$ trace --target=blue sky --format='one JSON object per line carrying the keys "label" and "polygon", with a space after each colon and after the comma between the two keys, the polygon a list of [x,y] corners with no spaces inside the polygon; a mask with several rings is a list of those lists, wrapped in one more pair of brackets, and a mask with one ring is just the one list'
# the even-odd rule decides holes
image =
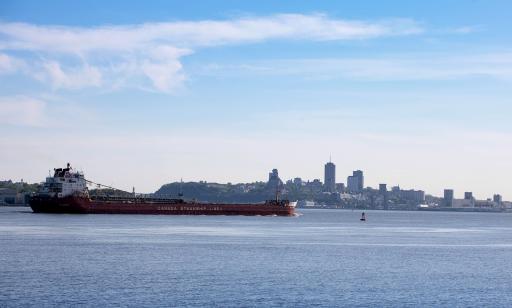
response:
{"label": "blue sky", "polygon": [[278,168],[282,177],[323,178],[323,163],[331,156],[337,167],[337,181],[344,181],[353,169],[365,170],[367,184],[375,187],[380,183],[424,190],[440,196],[443,188],[454,188],[459,197],[466,191],[473,191],[477,198],[486,198],[497,192],[512,200],[508,179],[512,171],[512,136],[511,113],[512,59],[510,1],[350,1],[342,2],[254,1],[193,2],[59,1],[2,1],[0,11],[0,177],[40,182],[49,169],[69,161],[83,169],[90,179],[128,189],[134,186],[140,191],[154,191],[162,184],[176,179],[243,182],[265,179],[269,169]]}

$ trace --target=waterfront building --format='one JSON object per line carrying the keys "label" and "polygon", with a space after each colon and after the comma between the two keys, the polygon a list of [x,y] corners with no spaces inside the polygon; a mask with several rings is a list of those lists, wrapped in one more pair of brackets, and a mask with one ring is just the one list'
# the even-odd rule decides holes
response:
{"label": "waterfront building", "polygon": [[0,205],[18,205],[25,204],[26,202],[26,198],[27,194],[25,193],[20,193],[15,190],[16,189],[6,188],[0,188]]}
{"label": "waterfront building", "polygon": [[445,189],[444,192],[444,206],[448,207],[452,207],[453,203],[454,196],[454,192],[453,189]]}
{"label": "waterfront building", "polygon": [[347,180],[347,188],[350,193],[359,193],[363,191],[364,185],[364,179],[363,172],[360,170],[355,170],[357,171],[353,171],[353,175],[348,177]]}
{"label": "waterfront building", "polygon": [[473,200],[473,207],[484,208],[492,208],[496,206],[496,203],[491,200],[492,199],[488,199],[486,200]]}
{"label": "waterfront building", "polygon": [[417,202],[421,202],[425,201],[425,192],[421,190],[416,190],[410,189],[412,190],[401,190],[400,193],[401,198]]}
{"label": "waterfront building", "polygon": [[14,204],[16,201],[16,197],[17,193],[14,189],[6,188],[0,188],[0,203],[1,205],[8,204]]}
{"label": "waterfront building", "polygon": [[473,199],[453,199],[452,201],[452,205],[450,205],[454,208],[471,208],[475,207],[475,200]]}
{"label": "waterfront building", "polygon": [[336,191],[335,170],[335,164],[331,162],[329,162],[325,164],[324,171],[324,185],[325,191],[330,192],[332,193]]}
{"label": "waterfront building", "polygon": [[473,197],[472,192],[465,192],[464,195],[464,199],[469,200],[473,199]]}
{"label": "waterfront building", "polygon": [[494,195],[493,196],[493,202],[497,204],[495,205],[500,205],[503,203],[502,196],[500,194],[496,194]]}
{"label": "waterfront building", "polygon": [[297,207],[303,208],[306,207],[314,207],[316,205],[314,201],[304,200],[299,200],[297,203]]}

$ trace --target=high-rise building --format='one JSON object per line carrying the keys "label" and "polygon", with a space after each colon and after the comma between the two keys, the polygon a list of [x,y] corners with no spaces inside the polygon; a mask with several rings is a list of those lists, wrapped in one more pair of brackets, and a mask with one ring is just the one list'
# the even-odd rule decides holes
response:
{"label": "high-rise building", "polygon": [[279,177],[277,169],[273,169],[272,172],[269,173],[269,179],[267,183],[267,188],[274,190],[278,189],[282,189],[283,183]]}
{"label": "high-rise building", "polygon": [[493,197],[493,201],[498,204],[501,204],[502,202],[502,196],[499,194],[495,194]]}
{"label": "high-rise building", "polygon": [[379,185],[379,194],[382,196],[383,200],[382,198],[383,209],[387,210],[389,206],[388,205],[388,197],[387,184],[382,184],[384,183],[380,184]]}
{"label": "high-rise building", "polygon": [[269,180],[268,180],[269,182],[277,178],[279,178],[278,174],[278,170],[277,169],[273,169],[269,174]]}
{"label": "high-rise building", "polygon": [[357,179],[353,176],[348,176],[347,179],[347,189],[349,193],[356,193],[358,192],[357,185]]}
{"label": "high-rise building", "polygon": [[472,200],[473,198],[472,192],[465,192],[464,195],[464,199],[467,200]]}
{"label": "high-rise building", "polygon": [[347,188],[349,192],[354,193],[359,193],[363,191],[364,185],[364,179],[363,172],[360,170],[355,170],[357,171],[353,171],[353,175],[348,177],[347,180]]}
{"label": "high-rise building", "polygon": [[445,189],[444,192],[444,206],[448,207],[452,207],[453,203],[454,196],[454,192],[453,189]]}
{"label": "high-rise building", "polygon": [[324,173],[324,187],[327,192],[331,192],[331,193],[336,191],[335,170],[335,164],[331,162],[329,162],[325,164]]}
{"label": "high-rise building", "polygon": [[379,184],[379,193],[383,194],[387,192],[387,185],[385,184]]}

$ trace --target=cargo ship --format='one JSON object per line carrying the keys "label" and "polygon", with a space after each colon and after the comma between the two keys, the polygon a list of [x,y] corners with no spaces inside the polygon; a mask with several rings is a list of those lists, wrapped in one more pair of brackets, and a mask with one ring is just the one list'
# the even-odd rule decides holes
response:
{"label": "cargo ship", "polygon": [[74,170],[68,163],[66,168],[55,168],[53,176],[47,177],[40,190],[30,198],[29,203],[34,213],[65,213],[88,214],[130,214],[195,215],[237,215],[254,216],[258,215],[265,216],[294,216],[296,202],[291,202],[287,200],[279,200],[277,192],[275,200],[269,200],[264,202],[247,204],[243,203],[234,204],[228,203],[210,203],[185,200],[181,198],[167,198],[138,196],[134,193],[130,196],[104,196],[90,195],[87,185],[93,183],[85,178],[82,172]]}

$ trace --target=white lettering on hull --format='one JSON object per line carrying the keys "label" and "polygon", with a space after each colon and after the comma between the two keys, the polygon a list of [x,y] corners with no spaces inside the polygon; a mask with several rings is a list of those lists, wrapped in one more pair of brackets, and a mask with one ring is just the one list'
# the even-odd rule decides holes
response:
{"label": "white lettering on hull", "polygon": [[222,207],[210,206],[197,207],[177,206],[160,206],[156,208],[159,211],[222,211]]}

